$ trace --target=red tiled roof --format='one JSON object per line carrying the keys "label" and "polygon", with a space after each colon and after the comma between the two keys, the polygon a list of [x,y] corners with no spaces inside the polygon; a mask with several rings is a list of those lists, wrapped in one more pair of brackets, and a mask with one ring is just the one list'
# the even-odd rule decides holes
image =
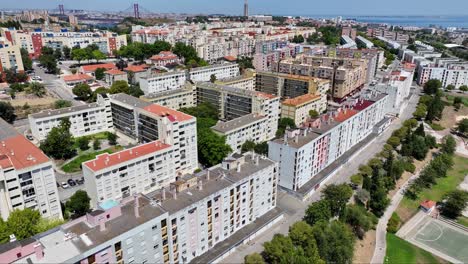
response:
{"label": "red tiled roof", "polygon": [[106,64],[102,64],[88,65],[82,66],[83,71],[86,72],[95,72],[98,68],[102,68],[108,70],[112,69],[116,69],[117,67],[112,63],[108,63]]}
{"label": "red tiled roof", "polygon": [[35,166],[39,164],[45,163],[49,161],[49,159],[42,151],[23,136],[21,135],[11,137],[7,138],[1,141],[0,146],[0,166],[4,168],[13,166],[17,170]]}
{"label": "red tiled roof", "polygon": [[343,110],[337,113],[334,118],[336,122],[343,122],[353,116],[358,113],[358,111],[353,109],[346,109],[348,110]]}
{"label": "red tiled roof", "polygon": [[95,172],[103,169],[109,167],[129,161],[145,155],[159,151],[171,147],[171,145],[165,144],[159,141],[155,141],[148,143],[144,144],[128,149],[118,152],[111,154],[105,153],[97,156],[96,159],[84,163],[82,164]]}
{"label": "red tiled roof", "polygon": [[296,106],[301,105],[308,102],[314,101],[320,99],[320,97],[319,95],[311,94],[304,94],[306,95],[299,96],[297,97],[284,100],[282,104],[287,105]]}
{"label": "red tiled roof", "polygon": [[435,206],[436,204],[436,202],[431,200],[427,200],[423,202],[419,205],[424,208],[429,209]]}
{"label": "red tiled roof", "polygon": [[105,72],[106,73],[112,75],[122,75],[126,74],[126,73],[117,69],[112,69]]}
{"label": "red tiled roof", "polygon": [[228,61],[231,61],[232,62],[237,60],[237,58],[233,56],[225,56],[224,59]]}
{"label": "red tiled roof", "polygon": [[353,107],[353,109],[360,111],[364,110],[365,109],[374,103],[373,101],[367,100],[359,100]]}
{"label": "red tiled roof", "polygon": [[177,111],[166,107],[155,104],[153,104],[144,108],[144,110],[162,117],[165,116],[172,122],[178,122],[190,120],[195,118],[182,112]]}
{"label": "red tiled roof", "polygon": [[93,78],[93,77],[87,74],[75,74],[73,75],[69,75],[63,76],[64,81],[67,82],[73,81],[88,80],[92,80]]}
{"label": "red tiled roof", "polygon": [[148,67],[148,65],[144,64],[140,65],[128,65],[128,67],[123,69],[126,71],[137,72],[141,72],[146,71],[146,70]]}

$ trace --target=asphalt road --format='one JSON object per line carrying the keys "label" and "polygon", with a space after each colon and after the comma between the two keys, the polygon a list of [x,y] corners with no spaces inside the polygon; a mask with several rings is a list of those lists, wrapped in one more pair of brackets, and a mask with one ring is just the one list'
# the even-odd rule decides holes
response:
{"label": "asphalt road", "polygon": [[[274,234],[287,234],[290,226],[303,218],[306,209],[310,203],[320,199],[321,191],[315,192],[307,201],[303,202],[280,190],[278,194],[277,206],[285,211],[284,218],[281,222],[273,226],[266,232],[260,235],[246,245],[239,246],[235,252],[223,260],[222,263],[243,263],[246,255],[256,252],[261,252],[263,249],[263,243],[271,240]],[[343,168],[330,178],[327,184],[337,184],[350,182],[350,177],[357,172],[360,165],[364,164],[378,153],[391,135],[393,131],[399,128],[405,120],[411,118],[419,99],[419,91],[412,90],[413,95],[406,108],[402,113],[400,118],[395,119],[389,127],[370,144],[366,147],[358,154],[348,161]]]}

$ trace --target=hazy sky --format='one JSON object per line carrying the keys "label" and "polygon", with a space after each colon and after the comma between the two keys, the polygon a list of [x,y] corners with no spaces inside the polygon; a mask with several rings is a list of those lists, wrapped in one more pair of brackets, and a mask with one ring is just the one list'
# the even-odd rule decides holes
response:
{"label": "hazy sky", "polygon": [[[468,15],[468,0],[250,0],[250,13],[296,15],[412,15]],[[153,12],[196,13],[210,13],[241,14],[244,0],[125,0],[0,0],[0,8],[45,8],[50,9],[55,7],[60,3],[64,4],[65,8],[95,10],[106,10],[119,11],[124,10],[131,6],[134,2],[138,2],[143,7]]]}

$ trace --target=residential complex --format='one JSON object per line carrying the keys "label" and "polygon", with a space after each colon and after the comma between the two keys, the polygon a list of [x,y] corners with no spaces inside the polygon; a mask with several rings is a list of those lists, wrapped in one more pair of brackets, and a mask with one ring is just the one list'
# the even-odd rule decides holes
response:
{"label": "residential complex", "polygon": [[70,133],[75,137],[80,137],[94,134],[105,131],[113,131],[112,115],[110,105],[110,100],[105,96],[99,95],[96,103],[89,104],[54,110],[45,110],[38,113],[29,115],[29,123],[32,135],[38,140],[41,141],[45,139],[52,128],[59,126],[59,125],[63,119],[68,119],[70,122]]}
{"label": "residential complex", "polygon": [[443,60],[439,60],[434,63],[425,64],[423,61],[418,68],[418,74],[417,83],[420,85],[424,85],[427,81],[432,79],[436,79],[441,81],[443,87],[447,87],[449,85],[454,85],[456,89],[463,85],[468,85],[468,63],[464,61],[454,62],[444,62]]}
{"label": "residential complex", "polygon": [[[1,217],[5,222],[13,210],[29,208],[36,210],[44,217],[49,218],[62,219],[62,212],[52,163],[46,155],[38,148],[6,122],[0,118],[0,213]],[[0,257],[0,262],[4,262]]]}
{"label": "residential complex", "polygon": [[332,96],[338,100],[342,100],[352,95],[363,87],[366,82],[367,76],[368,65],[365,59],[339,58],[317,56],[313,56],[303,55],[305,56],[300,56],[293,60],[289,59],[280,61],[278,64],[278,71],[284,73],[322,78],[331,80]]}
{"label": "residential complex", "polygon": [[[281,104],[281,118],[291,118],[298,127],[309,118],[309,114],[311,110],[313,110],[320,114],[326,110],[327,104],[326,99],[326,95],[322,96],[313,94],[306,94],[293,98],[284,100]],[[325,100],[322,98],[325,97]]]}
{"label": "residential complex", "polygon": [[214,252],[222,250],[223,244],[230,243],[228,239],[237,235],[235,243],[241,242],[258,229],[251,229],[276,220],[282,216],[275,207],[278,175],[277,163],[254,154],[247,154],[229,157],[221,164],[194,175],[185,175],[169,186],[153,192],[128,197],[119,203],[111,200],[100,204],[98,209],[68,223],[24,241],[11,243],[0,249],[0,262],[57,263],[185,263],[191,262],[198,263],[216,262],[218,257]]}
{"label": "residential complex", "polygon": [[243,75],[241,75],[229,78],[219,79],[221,80],[216,80],[215,83],[223,86],[227,86],[239,88],[247,90],[255,90],[255,74],[256,76],[255,70],[247,69],[246,69]]}
{"label": "residential complex", "polygon": [[301,129],[292,130],[287,132],[283,138],[277,139],[269,142],[269,158],[279,162],[280,177],[279,185],[288,190],[297,191],[311,180],[315,183],[305,192],[311,192],[327,178],[314,178],[323,170],[372,133],[376,125],[384,119],[387,95],[373,92],[358,98],[354,98],[350,99],[340,108],[335,111],[324,114],[317,118],[311,119],[304,123]]}
{"label": "residential complex", "polygon": [[23,64],[22,60],[19,46],[15,45],[12,45],[10,41],[9,41],[4,38],[0,37],[0,75],[5,71],[3,70],[8,70],[10,69],[16,72],[23,72],[24,70]]}
{"label": "residential complex", "polygon": [[140,97],[140,99],[156,104],[177,110],[181,108],[193,107],[196,106],[195,93],[193,85],[186,83],[182,88],[159,93],[155,94],[150,94]]}
{"label": "residential complex", "polygon": [[232,78],[240,75],[239,65],[235,63],[226,63],[224,64],[217,64],[203,67],[193,68],[189,70],[187,75],[189,80],[193,82],[205,82],[210,81],[212,75],[214,75],[217,79],[221,79]]}

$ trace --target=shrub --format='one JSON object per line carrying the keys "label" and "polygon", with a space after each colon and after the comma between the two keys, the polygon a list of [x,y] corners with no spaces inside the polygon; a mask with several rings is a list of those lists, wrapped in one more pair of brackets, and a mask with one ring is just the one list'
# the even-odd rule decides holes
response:
{"label": "shrub", "polygon": [[397,232],[400,225],[401,220],[397,213],[395,212],[394,212],[389,220],[388,224],[387,225],[387,232],[394,233],[396,233]]}
{"label": "shrub", "polygon": [[402,163],[404,164],[404,170],[411,173],[414,173],[416,168],[414,164],[410,162],[406,162]]}
{"label": "shrub", "polygon": [[363,176],[362,175],[358,173],[359,174],[352,175],[350,179],[352,183],[359,185],[361,185],[363,180]]}

